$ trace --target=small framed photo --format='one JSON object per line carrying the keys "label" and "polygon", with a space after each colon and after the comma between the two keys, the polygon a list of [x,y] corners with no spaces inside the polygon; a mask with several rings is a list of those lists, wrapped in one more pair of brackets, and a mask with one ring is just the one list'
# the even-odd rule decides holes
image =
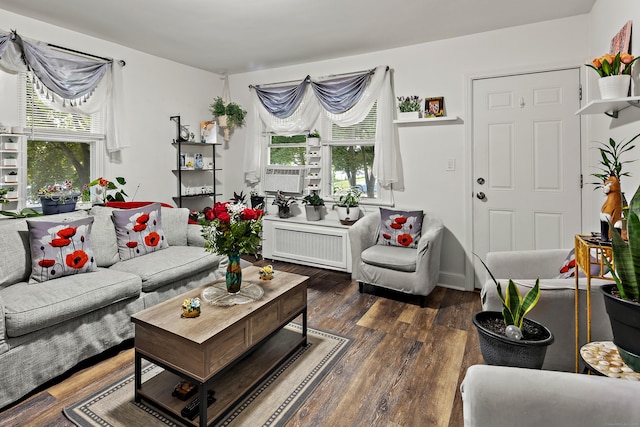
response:
{"label": "small framed photo", "polygon": [[444,97],[434,97],[430,98],[426,98],[425,102],[424,115],[426,117],[441,117],[445,116]]}

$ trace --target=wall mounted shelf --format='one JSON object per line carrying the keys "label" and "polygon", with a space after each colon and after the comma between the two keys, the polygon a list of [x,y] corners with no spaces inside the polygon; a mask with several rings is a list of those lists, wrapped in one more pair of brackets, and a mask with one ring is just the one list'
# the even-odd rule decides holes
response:
{"label": "wall mounted shelf", "polygon": [[418,125],[433,124],[431,125],[441,124],[444,122],[453,122],[461,120],[458,116],[447,116],[445,117],[422,118],[406,120],[402,120],[398,119],[393,121],[394,124],[403,125],[405,124],[410,125]]}
{"label": "wall mounted shelf", "polygon": [[612,99],[601,99],[592,101],[575,113],[576,115],[605,114],[610,117],[614,118],[618,118],[618,112],[631,106],[640,108],[640,96],[629,97]]}

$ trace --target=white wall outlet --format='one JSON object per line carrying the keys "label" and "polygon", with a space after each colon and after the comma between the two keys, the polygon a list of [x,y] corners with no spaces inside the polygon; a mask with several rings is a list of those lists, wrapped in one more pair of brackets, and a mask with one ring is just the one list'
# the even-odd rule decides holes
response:
{"label": "white wall outlet", "polygon": [[455,171],[455,158],[448,158],[447,161],[446,171]]}

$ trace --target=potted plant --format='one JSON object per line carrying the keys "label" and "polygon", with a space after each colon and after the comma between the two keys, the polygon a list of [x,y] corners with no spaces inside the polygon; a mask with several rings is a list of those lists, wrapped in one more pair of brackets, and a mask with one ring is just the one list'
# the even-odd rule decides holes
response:
{"label": "potted plant", "polygon": [[17,166],[17,160],[15,156],[13,155],[7,155],[3,160],[3,166],[9,167],[13,167]]}
{"label": "potted plant", "polygon": [[64,184],[57,183],[45,186],[39,189],[37,193],[40,199],[43,214],[48,215],[69,212],[75,210],[75,206],[79,196],[80,196],[80,191],[74,188],[70,180],[65,180]]}
{"label": "potted plant", "polygon": [[10,171],[6,176],[5,174],[4,179],[5,183],[14,183],[18,181],[18,176],[17,171]]}
{"label": "potted plant", "polygon": [[247,111],[234,102],[225,103],[222,97],[218,96],[214,100],[213,104],[210,105],[210,111],[217,121],[219,127],[221,127],[224,131],[224,137],[225,141],[229,142],[229,132],[235,127],[242,127],[245,123],[245,119]]}
{"label": "potted plant", "polygon": [[313,191],[304,197],[302,201],[305,206],[306,217],[308,221],[317,221],[322,219],[323,209],[324,205],[324,201],[317,193],[317,191]]}
{"label": "potted plant", "polygon": [[525,318],[526,314],[533,309],[539,299],[539,279],[536,280],[535,286],[522,297],[516,285],[510,279],[504,296],[500,284],[495,278],[484,262],[479,258],[496,285],[497,292],[502,302],[503,308],[502,312],[494,311],[483,311],[473,314],[473,323],[477,330],[482,355],[486,364],[538,369],[542,367],[546,353],[547,347],[553,343],[554,338],[550,330],[538,322]]}
{"label": "potted plant", "polygon": [[[126,185],[126,180],[122,177],[116,177],[116,182],[110,181],[101,177],[90,182],[87,189],[96,186],[96,195],[99,199],[99,203],[113,202],[115,201],[122,202],[126,201],[124,197],[129,197],[122,188],[118,188],[118,184],[122,186]],[[83,193],[86,191],[83,188]],[[108,193],[112,191],[112,194]]]}
{"label": "potted plant", "polygon": [[9,199],[17,199],[18,197],[18,193],[15,188],[16,187],[11,186],[6,188],[6,198]]}
{"label": "potted plant", "polygon": [[420,97],[416,96],[397,96],[399,112],[398,117],[400,119],[415,119],[419,118],[420,106]]}
{"label": "potted plant", "polygon": [[611,99],[627,97],[629,89],[631,76],[631,65],[639,58],[627,53],[622,53],[618,52],[615,56],[610,54],[606,54],[593,60],[591,64],[584,64],[595,70],[601,78],[597,81],[599,86],[602,99]]}
{"label": "potted plant", "polygon": [[280,190],[278,190],[272,204],[278,206],[278,214],[280,218],[288,218],[291,216],[290,207],[293,204],[298,203],[294,196],[287,196]]}
{"label": "potted plant", "polygon": [[260,208],[262,209],[264,206],[264,201],[265,197],[258,194],[257,190],[251,190],[250,192],[250,196],[251,206],[253,209]]}
{"label": "potted plant", "polygon": [[6,195],[8,191],[7,189],[0,187],[0,204],[4,204],[8,202]]}
{"label": "potted plant", "polygon": [[[601,157],[598,168],[599,172],[591,174],[599,180],[593,183],[596,189],[601,187],[607,196],[607,200],[601,210],[601,239],[604,243],[609,241],[609,220],[626,234],[626,220],[623,216],[627,202],[620,188],[620,195],[614,195],[613,190],[617,191],[621,184],[621,178],[624,176],[630,176],[630,172],[622,172],[623,164],[634,162],[635,160],[622,161],[621,159],[623,154],[635,148],[635,145],[631,145],[634,140],[640,136],[640,133],[628,141],[624,142],[618,143],[611,137],[608,144],[599,142],[597,147]],[[609,206],[613,203],[616,206]],[[606,218],[602,214],[606,214]]]}
{"label": "potted plant", "polygon": [[604,295],[605,307],[608,313],[614,338],[613,340],[623,361],[636,372],[640,372],[640,186],[633,197],[629,206],[627,222],[627,233],[628,241],[623,240],[620,234],[616,229],[612,230],[613,267],[605,256],[605,260],[611,271],[615,284],[604,285],[600,288]]}
{"label": "potted plant", "polygon": [[316,128],[313,132],[309,132],[307,136],[307,144],[310,146],[318,146],[320,143],[320,135]]}
{"label": "potted plant", "polygon": [[339,220],[344,225],[350,225],[356,222],[359,218],[360,214],[359,201],[362,194],[361,187],[356,186],[345,189],[338,190],[335,194],[338,196],[338,201],[333,205],[337,210]]}

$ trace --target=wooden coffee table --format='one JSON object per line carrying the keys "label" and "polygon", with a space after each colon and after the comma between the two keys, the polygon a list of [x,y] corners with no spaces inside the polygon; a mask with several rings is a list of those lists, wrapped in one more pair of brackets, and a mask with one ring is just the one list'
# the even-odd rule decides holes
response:
{"label": "wooden coffee table", "polygon": [[[181,318],[183,299],[200,296],[211,284],[190,291],[132,315],[135,326],[135,402],[144,399],[168,414],[189,425],[207,426],[217,421],[257,384],[300,346],[306,345],[307,335],[307,276],[277,271],[272,280],[266,281],[258,279],[258,268],[253,266],[243,270],[243,283],[249,282],[261,285],[265,292],[260,300],[240,305],[228,306],[214,306],[202,301],[201,316],[193,318]],[[183,401],[172,396],[173,389],[183,378],[198,385],[200,402],[206,402],[207,392],[211,388],[215,393],[215,401],[210,407],[200,404],[199,423],[181,417],[181,410],[196,397]],[[141,367],[143,358],[165,368],[164,372],[142,383]],[[302,333],[282,328],[298,316],[302,316]]]}

